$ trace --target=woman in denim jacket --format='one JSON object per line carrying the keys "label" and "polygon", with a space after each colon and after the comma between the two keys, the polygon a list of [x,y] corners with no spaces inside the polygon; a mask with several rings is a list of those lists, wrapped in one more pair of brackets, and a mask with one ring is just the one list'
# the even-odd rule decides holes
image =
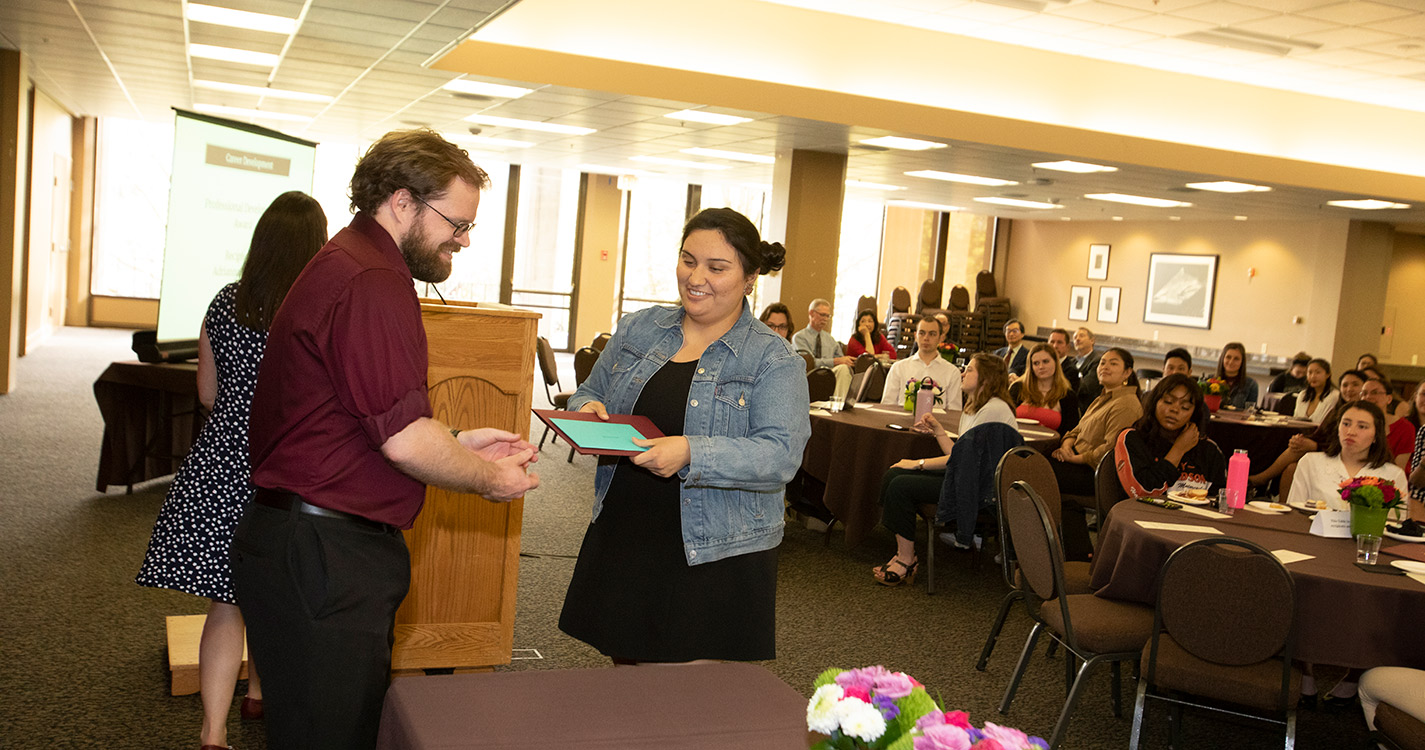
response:
{"label": "woman in denim jacket", "polygon": [[738,212],[726,208],[703,210],[685,226],[677,273],[681,306],[649,308],[624,317],[590,375],[569,401],[569,409],[599,414],[635,414],[649,417],[666,437],[635,441],[648,450],[630,458],[602,457],[596,473],[594,509],[560,617],[560,630],[597,648],[616,662],[684,662],[702,659],[761,660],[773,658],[777,546],[782,538],[785,486],[799,466],[810,431],[804,362],[784,339],[754,317],[745,299],[759,274],[781,269],[785,252],[781,245],[762,242],[754,225]]}

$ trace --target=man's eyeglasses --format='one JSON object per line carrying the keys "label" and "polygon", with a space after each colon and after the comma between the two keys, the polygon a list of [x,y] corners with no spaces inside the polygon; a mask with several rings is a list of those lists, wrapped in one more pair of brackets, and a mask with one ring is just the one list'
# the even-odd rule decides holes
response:
{"label": "man's eyeglasses", "polygon": [[453,237],[458,238],[467,233],[475,226],[475,222],[455,222],[412,191],[411,196],[433,211],[450,225],[454,229]]}

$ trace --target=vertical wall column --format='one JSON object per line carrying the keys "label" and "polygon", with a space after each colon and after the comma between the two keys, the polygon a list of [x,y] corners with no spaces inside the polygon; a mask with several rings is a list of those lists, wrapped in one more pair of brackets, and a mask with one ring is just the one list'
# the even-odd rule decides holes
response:
{"label": "vertical wall column", "polygon": [[[818,298],[832,299],[835,291],[847,162],[847,155],[804,150],[779,151],[775,165],[772,207],[766,233],[770,240],[782,240],[787,250],[786,265],[778,278],[764,282],[764,300],[779,300],[789,307],[799,328],[806,325],[806,311],[811,300]],[[844,316],[855,311],[838,311]]]}
{"label": "vertical wall column", "polygon": [[98,118],[91,116],[74,117],[72,131],[72,181],[73,189],[70,213],[70,249],[68,263],[65,317],[64,324],[71,326],[89,326],[90,313],[93,219],[94,200],[97,174],[96,163]]}
{"label": "vertical wall column", "polygon": [[20,51],[0,49],[0,394],[11,392],[16,384],[16,363],[19,351],[23,318],[24,251],[26,240],[27,195],[29,130],[29,84],[26,58]]}
{"label": "vertical wall column", "polygon": [[1343,272],[1338,293],[1332,298],[1337,308],[1331,360],[1335,374],[1353,366],[1360,354],[1370,352],[1379,356],[1386,299],[1386,286],[1394,250],[1394,229],[1390,224],[1352,220],[1347,229]]}
{"label": "vertical wall column", "polygon": [[574,319],[572,342],[574,350],[588,345],[599,332],[612,332],[618,307],[618,291],[622,253],[623,192],[618,188],[618,177],[585,173],[581,190],[576,241],[575,283],[571,303]]}

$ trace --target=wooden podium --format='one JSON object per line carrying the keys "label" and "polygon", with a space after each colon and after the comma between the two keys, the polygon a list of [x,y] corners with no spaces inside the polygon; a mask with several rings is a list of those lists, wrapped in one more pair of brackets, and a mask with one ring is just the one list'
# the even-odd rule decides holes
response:
{"label": "wooden podium", "polygon": [[[392,668],[395,672],[428,668],[468,668],[510,663],[511,659],[523,506],[522,498],[509,503],[492,503],[477,495],[457,493],[432,487],[427,490],[425,505],[413,528],[404,534],[410,551],[412,573],[410,592],[397,614]],[[486,303],[441,304],[422,300],[422,316],[429,344],[428,386],[435,419],[459,428],[496,427],[528,436],[539,313]]]}

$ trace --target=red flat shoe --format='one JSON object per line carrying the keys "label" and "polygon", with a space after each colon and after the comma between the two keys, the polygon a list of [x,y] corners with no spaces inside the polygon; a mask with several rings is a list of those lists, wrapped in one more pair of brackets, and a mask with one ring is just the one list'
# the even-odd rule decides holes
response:
{"label": "red flat shoe", "polygon": [[200,750],[232,750],[231,746],[222,746],[216,745],[206,744],[201,746],[200,745]]}
{"label": "red flat shoe", "polygon": [[258,720],[262,719],[264,714],[262,699],[254,699],[245,696],[240,706],[240,715],[243,720]]}

